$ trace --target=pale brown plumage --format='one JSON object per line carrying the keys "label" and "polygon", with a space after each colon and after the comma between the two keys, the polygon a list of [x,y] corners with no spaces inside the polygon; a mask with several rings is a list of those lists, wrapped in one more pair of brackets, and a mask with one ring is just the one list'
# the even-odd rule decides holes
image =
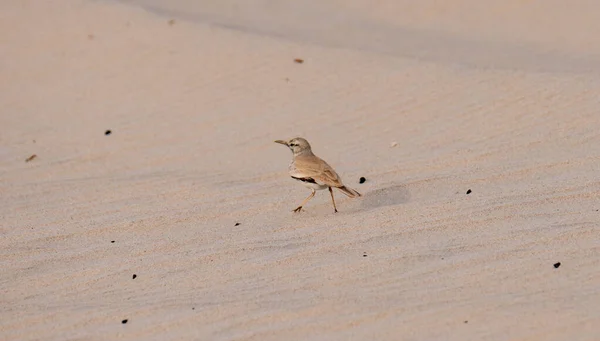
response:
{"label": "pale brown plumage", "polygon": [[305,139],[298,137],[288,141],[278,140],[274,142],[288,146],[293,153],[293,159],[289,167],[289,175],[296,180],[301,181],[312,191],[311,195],[299,206],[293,211],[299,212],[304,204],[315,195],[315,190],[320,190],[328,188],[331,195],[334,211],[337,212],[337,210],[333,194],[332,188],[339,188],[343,193],[352,198],[362,196],[357,191],[344,185],[340,177],[329,164],[312,153],[310,145]]}
{"label": "pale brown plumage", "polygon": [[313,154],[313,155],[298,155],[293,162],[296,169],[290,170],[290,176],[298,178],[312,178],[319,184],[325,185],[329,187],[334,187],[340,189],[343,193],[352,198],[359,196],[361,196],[361,194],[354,190],[345,186],[342,182],[339,176],[332,167],[323,160]]}

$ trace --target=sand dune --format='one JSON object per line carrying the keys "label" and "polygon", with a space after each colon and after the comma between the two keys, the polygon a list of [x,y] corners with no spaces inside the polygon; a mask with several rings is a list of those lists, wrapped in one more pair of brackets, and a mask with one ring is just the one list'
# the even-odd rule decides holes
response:
{"label": "sand dune", "polygon": [[[11,0],[0,3],[0,195],[0,340],[431,340],[595,340],[600,333],[599,219],[600,71],[600,5],[592,1],[510,1],[484,5],[476,1],[439,2],[379,1],[230,1],[212,2],[141,0],[117,2],[72,0],[40,2]],[[309,192],[288,178],[289,151],[272,141],[296,136],[307,137],[316,153],[336,169],[345,183],[365,195],[355,200],[336,193],[339,213],[333,214],[328,194],[319,193],[299,215],[290,212]]]}

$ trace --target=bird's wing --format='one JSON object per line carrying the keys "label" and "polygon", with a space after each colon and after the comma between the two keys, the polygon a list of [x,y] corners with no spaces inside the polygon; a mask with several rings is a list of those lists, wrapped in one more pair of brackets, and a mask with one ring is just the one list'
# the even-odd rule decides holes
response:
{"label": "bird's wing", "polygon": [[308,156],[304,157],[297,157],[294,162],[294,170],[290,172],[290,176],[301,178],[311,178],[320,183],[333,187],[337,187],[344,186],[340,178],[333,168],[323,160],[315,156]]}

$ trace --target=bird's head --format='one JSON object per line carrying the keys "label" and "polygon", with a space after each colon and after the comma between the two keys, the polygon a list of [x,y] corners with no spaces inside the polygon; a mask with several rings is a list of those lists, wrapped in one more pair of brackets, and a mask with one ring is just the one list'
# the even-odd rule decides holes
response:
{"label": "bird's head", "polygon": [[297,155],[305,153],[312,153],[310,145],[306,139],[300,137],[296,137],[287,141],[283,140],[279,140],[273,141],[287,146],[292,151],[294,155]]}

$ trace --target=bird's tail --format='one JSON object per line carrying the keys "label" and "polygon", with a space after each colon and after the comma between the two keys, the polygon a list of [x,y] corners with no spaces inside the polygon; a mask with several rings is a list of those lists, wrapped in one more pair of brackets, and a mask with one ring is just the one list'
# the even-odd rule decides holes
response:
{"label": "bird's tail", "polygon": [[353,189],[345,186],[340,186],[342,187],[336,187],[340,190],[345,194],[350,197],[353,198],[362,196],[360,193]]}

